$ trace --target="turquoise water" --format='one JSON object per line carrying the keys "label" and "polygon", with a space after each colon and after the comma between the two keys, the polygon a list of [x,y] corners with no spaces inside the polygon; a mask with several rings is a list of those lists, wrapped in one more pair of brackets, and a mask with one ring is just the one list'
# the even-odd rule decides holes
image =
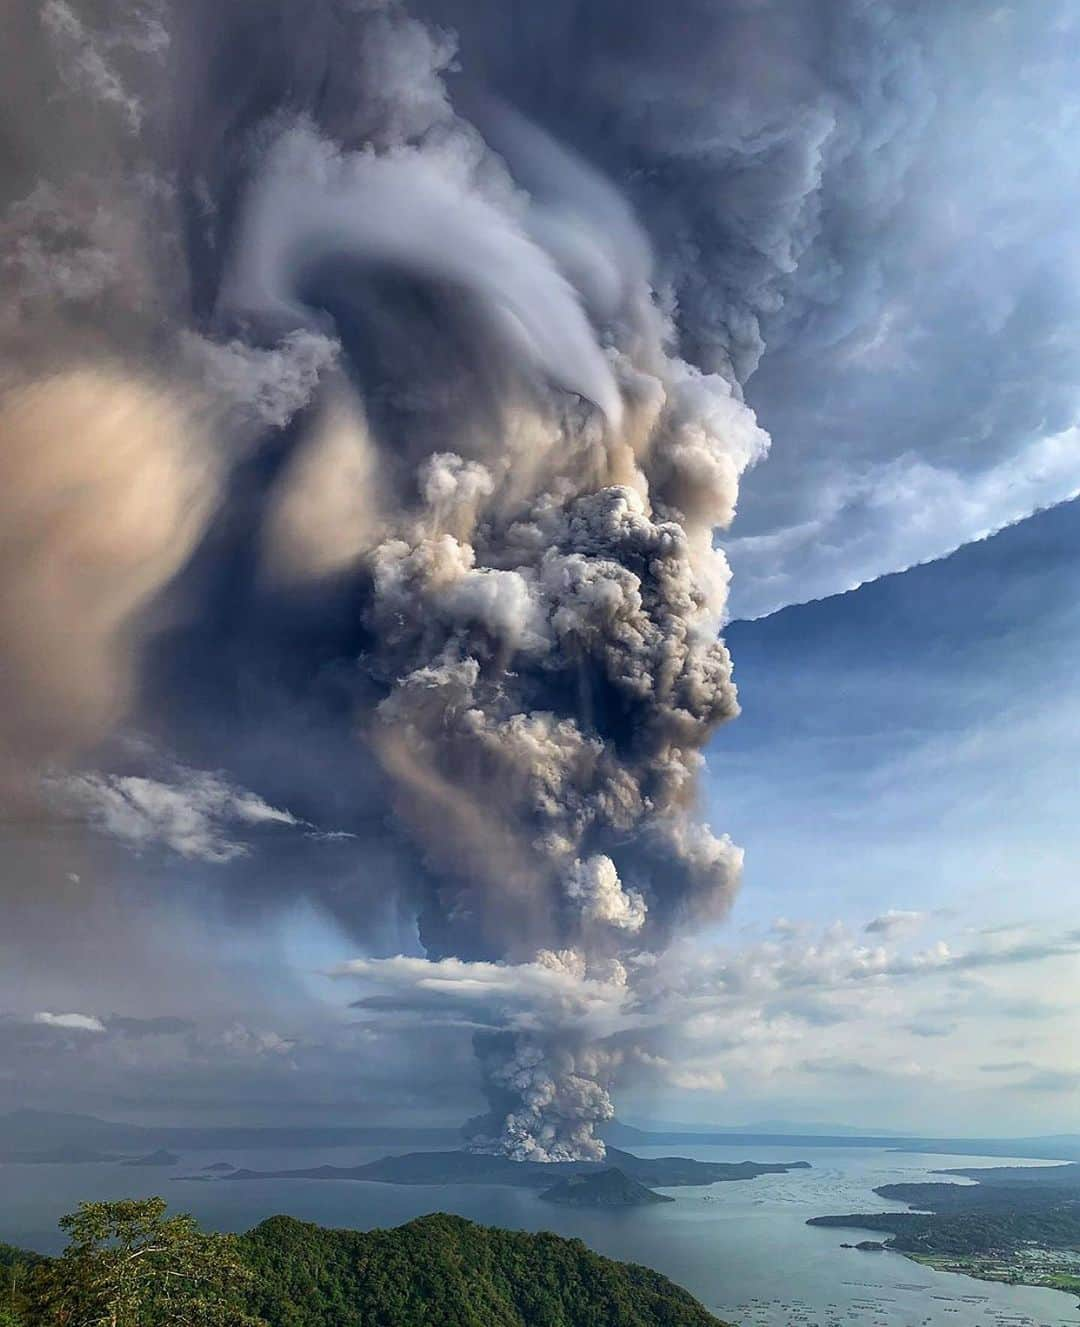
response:
{"label": "turquoise water", "polygon": [[[924,1178],[932,1170],[952,1165],[1010,1164],[1003,1159],[895,1154],[882,1150],[772,1148],[755,1152],[729,1147],[678,1148],[679,1153],[707,1160],[809,1161],[814,1169],[707,1187],[669,1190],[676,1203],[612,1213],[564,1210],[542,1203],[532,1192],[489,1188],[402,1187],[341,1181],[174,1182],[173,1178],[221,1160],[255,1169],[324,1164],[357,1164],[385,1153],[386,1148],[283,1152],[187,1153],[179,1167],[149,1170],[110,1165],[52,1166],[0,1165],[0,1239],[49,1251],[59,1247],[54,1222],[81,1199],[163,1193],[174,1207],[193,1212],[209,1227],[240,1231],[279,1211],[326,1225],[364,1228],[395,1225],[427,1212],[446,1210],[489,1224],[577,1236],[603,1254],[652,1266],[688,1288],[715,1314],[748,1327],[983,1327],[1080,1326],[1080,1313],[1071,1297],[1053,1291],[1001,1286],[923,1268],[897,1255],[863,1253],[838,1247],[864,1236],[852,1232],[806,1227],[810,1215],[898,1207],[872,1195],[873,1188],[883,1183]],[[661,1155],[670,1149],[638,1149],[642,1155]]]}

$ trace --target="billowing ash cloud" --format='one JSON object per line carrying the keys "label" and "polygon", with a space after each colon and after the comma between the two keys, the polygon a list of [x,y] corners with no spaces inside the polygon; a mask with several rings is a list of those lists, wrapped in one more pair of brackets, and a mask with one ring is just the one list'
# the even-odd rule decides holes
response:
{"label": "billowing ash cloud", "polygon": [[[337,573],[354,579],[367,640],[360,667],[368,692],[359,719],[397,825],[420,853],[419,939],[429,955],[526,961],[557,953],[582,966],[664,943],[678,921],[722,916],[738,878],[739,852],[693,819],[694,782],[705,740],[736,708],[729,658],[719,638],[729,576],[711,531],[732,516],[739,473],[765,451],[765,440],[728,377],[702,373],[676,354],[677,336],[649,289],[648,247],[606,184],[533,129],[520,138],[575,209],[569,238],[528,197],[470,124],[443,114],[421,138],[343,152],[307,121],[272,138],[244,200],[222,294],[227,308],[280,330],[335,322],[350,371],[355,455],[374,453],[377,493],[359,492],[351,527],[371,534]],[[493,1111],[475,1130],[474,1145],[547,1159],[603,1154],[591,1127],[610,1115],[605,1054],[554,1022],[539,1032],[478,1034],[477,1047]],[[310,584],[325,560],[316,539],[309,569],[293,534],[285,574]],[[636,265],[621,272],[604,229],[608,216],[618,214]],[[273,507],[288,512],[311,477],[286,471],[274,486]],[[411,338],[402,362],[384,363],[385,344]],[[268,572],[282,564],[270,526]]]}
{"label": "billowing ash cloud", "polygon": [[672,6],[617,0],[555,0],[534,9],[493,0],[424,0],[424,11],[461,32],[463,83],[495,91],[618,177],[654,242],[656,277],[670,295],[684,356],[739,380],[775,442],[770,462],[748,476],[738,521],[724,541],[735,573],[732,612],[753,617],[794,602],[848,591],[860,582],[934,558],[1080,491],[1080,357],[1071,331],[1080,309],[1074,218],[1080,198],[1075,142],[1080,16],[1070,0],[1049,0],[1035,9],[1019,0],[869,0],[680,0]]}
{"label": "billowing ash cloud", "polygon": [[513,964],[454,959],[359,959],[340,966],[334,974],[357,982],[370,992],[352,1003],[366,1018],[396,1015],[412,1030],[419,1020],[428,1026],[462,1026],[474,1029],[474,1046],[481,1065],[491,1110],[468,1123],[473,1148],[503,1152],[519,1160],[602,1158],[603,1142],[594,1135],[595,1127],[613,1116],[609,1085],[644,1029],[641,1011],[635,1009],[631,968],[652,966],[638,954],[629,968],[616,958],[602,959],[579,948],[540,952],[529,962]]}
{"label": "billowing ash cloud", "polygon": [[[730,659],[720,638],[730,575],[712,533],[733,518],[739,477],[768,447],[726,361],[693,362],[656,277],[650,241],[612,182],[503,102],[459,109],[449,88],[456,38],[387,4],[260,5],[55,4],[24,34],[71,119],[89,115],[97,161],[73,151],[74,124],[34,147],[41,177],[10,203],[13,371],[5,389],[5,499],[16,516],[0,628],[27,662],[5,676],[7,728],[44,713],[49,741],[8,744],[42,768],[89,750],[125,716],[181,759],[168,782],[131,767],[130,747],[98,747],[95,771],[48,771],[51,805],[138,849],[154,845],[222,869],[250,853],[229,826],[312,827],[330,800],[337,838],[357,845],[356,889],[309,884],[357,938],[373,946],[371,896],[399,892],[429,959],[513,966],[624,989],[623,961],[662,948],[679,924],[723,916],[739,878],[740,851],[696,819],[695,782],[708,736],[737,710]],[[563,1009],[478,1022],[475,1046],[492,1112],[473,1126],[474,1146],[542,1159],[603,1155],[592,1128],[613,1112],[607,1089],[619,1057]]]}
{"label": "billowing ash cloud", "polygon": [[[472,1018],[491,1114],[474,1124],[474,1145],[541,1160],[603,1154],[593,1126],[611,1115],[610,1087],[632,1041],[621,1022],[587,1017],[538,991],[565,979],[616,1007],[651,998],[646,977],[679,928],[722,917],[739,879],[740,851],[698,819],[694,793],[707,741],[738,710],[723,627],[730,574],[714,535],[733,520],[741,477],[769,448],[743,390],[767,369],[766,344],[851,348],[889,313],[873,296],[888,283],[866,255],[895,212],[935,105],[923,5],[681,0],[674,15],[652,4],[425,0],[410,13],[392,0],[50,0],[39,7],[7,0],[3,139],[0,626],[4,793],[27,800],[39,778],[98,830],[135,846],[161,845],[219,875],[238,912],[308,894],[370,954],[387,956],[386,917],[412,922],[427,963],[514,977],[526,1000],[494,999]],[[232,831],[269,823],[301,845],[268,862]],[[169,780],[133,763],[123,729],[171,756]]]}

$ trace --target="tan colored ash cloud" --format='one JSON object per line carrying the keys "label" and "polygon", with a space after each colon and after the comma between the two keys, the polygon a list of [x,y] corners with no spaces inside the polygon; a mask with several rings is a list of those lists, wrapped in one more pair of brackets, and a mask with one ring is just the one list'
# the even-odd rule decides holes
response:
{"label": "tan colored ash cloud", "polygon": [[135,623],[140,610],[178,570],[199,536],[214,500],[216,470],[205,437],[173,390],[113,366],[74,368],[9,388],[0,399],[0,750],[0,790],[9,792],[32,782],[32,771],[45,763],[63,759],[101,736],[123,711],[129,698],[138,639]]}
{"label": "tan colored ash cloud", "polygon": [[272,581],[288,583],[335,575],[355,565],[383,536],[385,501],[379,469],[379,455],[359,402],[339,384],[319,413],[315,426],[291,459],[278,486],[266,520],[264,555],[266,573]]}

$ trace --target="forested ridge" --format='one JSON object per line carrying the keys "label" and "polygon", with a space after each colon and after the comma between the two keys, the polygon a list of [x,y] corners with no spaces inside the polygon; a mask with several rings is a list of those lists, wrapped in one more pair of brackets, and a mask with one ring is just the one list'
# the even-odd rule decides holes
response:
{"label": "forested ridge", "polygon": [[592,1252],[579,1240],[484,1227],[455,1216],[435,1213],[394,1229],[369,1231],[331,1230],[283,1216],[272,1217],[242,1236],[205,1234],[187,1217],[168,1217],[161,1199],[85,1205],[63,1222],[71,1241],[63,1256],[48,1260],[0,1245],[0,1258],[7,1306],[0,1310],[0,1327],[86,1327],[107,1322],[112,1327],[414,1327],[724,1327],[687,1292],[649,1268],[610,1260]]}
{"label": "forested ridge", "polygon": [[615,1262],[591,1252],[581,1241],[484,1227],[455,1216],[436,1213],[392,1230],[361,1232],[329,1230],[284,1217],[272,1218],[241,1238],[242,1255],[257,1277],[250,1301],[252,1309],[274,1327],[491,1327],[716,1327],[717,1322],[689,1294],[659,1274],[640,1266]]}

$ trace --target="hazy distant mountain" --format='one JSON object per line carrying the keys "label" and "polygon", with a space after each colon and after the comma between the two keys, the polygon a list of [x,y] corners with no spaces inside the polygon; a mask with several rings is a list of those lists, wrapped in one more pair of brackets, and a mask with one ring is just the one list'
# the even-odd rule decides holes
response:
{"label": "hazy distant mountain", "polygon": [[7,1151],[35,1151],[73,1146],[88,1148],[121,1149],[135,1139],[145,1139],[145,1134],[136,1127],[107,1121],[81,1114],[22,1109],[0,1117],[0,1149]]}
{"label": "hazy distant mountain", "polygon": [[459,1142],[457,1129],[417,1128],[394,1126],[145,1126],[107,1121],[88,1115],[23,1109],[0,1117],[0,1160],[23,1160],[46,1156],[62,1160],[62,1153],[84,1153],[87,1159],[106,1159],[104,1154],[127,1153],[141,1156],[161,1150],[273,1148],[325,1148],[339,1146],[436,1146]]}
{"label": "hazy distant mountain", "polygon": [[[618,1146],[689,1146],[716,1145],[763,1148],[772,1146],[882,1148],[896,1151],[1049,1160],[1080,1161],[1080,1135],[1015,1138],[932,1137],[894,1134],[873,1134],[850,1128],[847,1133],[827,1134],[818,1132],[800,1133],[771,1131],[753,1132],[750,1127],[709,1130],[702,1126],[683,1126],[651,1130],[613,1120],[602,1128],[603,1136],[608,1143]],[[825,1126],[808,1126],[818,1130]]]}
{"label": "hazy distant mountain", "polygon": [[628,1126],[646,1132],[719,1134],[723,1133],[746,1134],[782,1134],[799,1136],[858,1137],[910,1137],[910,1134],[892,1130],[862,1127],[833,1122],[817,1123],[779,1119],[772,1119],[740,1124],[694,1124],[683,1122],[636,1118]]}

